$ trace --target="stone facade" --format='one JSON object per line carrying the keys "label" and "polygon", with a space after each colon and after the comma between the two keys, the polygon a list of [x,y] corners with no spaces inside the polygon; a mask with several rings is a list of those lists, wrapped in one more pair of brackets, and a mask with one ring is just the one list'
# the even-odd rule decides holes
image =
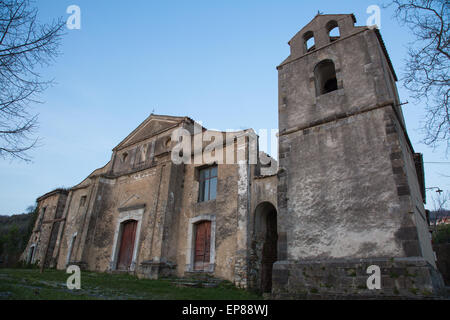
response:
{"label": "stone facade", "polygon": [[[365,27],[355,27],[354,15],[318,15],[290,41],[291,54],[279,67],[279,163],[258,150],[256,135],[252,129],[232,133],[207,130],[188,117],[151,115],[115,148],[107,165],[96,170],[79,184],[68,190],[56,190],[38,199],[41,215],[37,220],[35,230],[23,255],[23,260],[61,269],[75,263],[88,270],[104,272],[126,272],[153,279],[172,276],[191,277],[200,274],[229,280],[239,286],[273,294],[273,298],[425,296],[437,294],[443,282],[437,271],[424,211],[425,192],[422,157],[415,153],[407,134],[395,83],[397,79],[379,31]],[[367,267],[377,265],[381,268],[382,290],[368,290],[365,284]],[[339,27],[339,37],[330,37],[328,31]],[[177,137],[179,129],[189,133],[189,139]],[[195,148],[187,152],[178,146],[186,144]],[[173,160],[174,155],[185,159],[181,164]],[[307,42],[312,37],[316,42],[309,48]]]}
{"label": "stone facade", "polygon": [[[250,137],[256,137],[252,129],[233,133],[236,138],[230,142],[225,139],[227,132],[212,132],[224,136],[223,156],[243,154],[246,163],[217,164],[217,185],[215,198],[209,201],[199,201],[199,171],[212,165],[202,160],[194,165],[195,154],[191,154],[192,164],[175,164],[170,157],[175,144],[171,139],[175,130],[182,128],[193,134],[192,141],[199,135],[194,132],[195,122],[189,118],[152,115],[113,150],[111,160],[106,166],[95,171],[82,182],[69,190],[52,192],[38,199],[39,206],[47,219],[53,218],[56,204],[60,203],[57,217],[63,218],[53,228],[52,245],[46,250],[50,224],[41,227],[39,217],[36,227],[37,231],[30,241],[23,258],[34,248],[33,262],[47,261],[51,255],[54,262],[51,266],[63,269],[74,263],[88,270],[104,272],[130,272],[142,277],[155,279],[170,276],[194,276],[198,273],[208,274],[215,277],[229,280],[244,288],[249,287],[249,254],[248,250],[251,234],[250,218],[255,207],[261,202],[270,201],[276,209],[277,162],[266,155],[264,165],[259,163],[249,164],[250,150]],[[204,221],[211,222],[209,266],[200,272],[194,268],[195,245],[195,232],[197,224]],[[117,270],[123,224],[128,221],[136,221],[136,228],[130,266],[125,270]],[[204,150],[209,144],[202,142]]]}

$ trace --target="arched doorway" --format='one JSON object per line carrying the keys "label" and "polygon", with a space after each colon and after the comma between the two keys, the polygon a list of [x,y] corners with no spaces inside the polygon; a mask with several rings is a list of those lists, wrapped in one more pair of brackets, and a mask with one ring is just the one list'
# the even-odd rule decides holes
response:
{"label": "arched doorway", "polygon": [[137,220],[127,220],[121,224],[121,237],[116,269],[120,270],[129,271],[133,258],[137,225]]}
{"label": "arched doorway", "polygon": [[272,273],[273,265],[277,260],[277,242],[278,238],[277,227],[277,212],[275,207],[269,202],[263,202],[258,205],[255,211],[255,225],[256,255],[258,260],[257,265],[257,282],[258,290],[263,293],[271,292],[272,286]]}

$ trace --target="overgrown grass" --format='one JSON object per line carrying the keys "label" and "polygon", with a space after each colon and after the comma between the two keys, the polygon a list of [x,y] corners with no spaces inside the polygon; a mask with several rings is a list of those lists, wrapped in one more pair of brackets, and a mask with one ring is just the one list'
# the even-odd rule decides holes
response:
{"label": "overgrown grass", "polygon": [[67,277],[71,276],[63,271],[46,270],[41,274],[39,270],[27,269],[0,269],[0,299],[41,300],[136,300],[144,299],[149,300],[250,300],[261,299],[261,297],[253,293],[239,289],[229,282],[224,282],[215,288],[200,288],[178,287],[170,280],[156,280],[140,279],[130,275],[87,272],[81,272],[81,290],[69,290],[66,286]]}

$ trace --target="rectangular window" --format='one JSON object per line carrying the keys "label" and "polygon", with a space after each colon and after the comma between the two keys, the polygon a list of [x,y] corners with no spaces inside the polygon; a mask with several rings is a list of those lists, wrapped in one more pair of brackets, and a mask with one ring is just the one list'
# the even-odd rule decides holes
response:
{"label": "rectangular window", "polygon": [[86,202],[87,196],[82,196],[80,200],[80,207],[84,207]]}
{"label": "rectangular window", "polygon": [[40,227],[42,226],[45,215],[45,214],[47,207],[43,207],[41,210],[41,214],[39,218],[38,227],[38,228],[42,228]]}
{"label": "rectangular window", "polygon": [[199,175],[200,190],[199,195],[199,202],[204,202],[216,199],[217,181],[217,166],[213,166],[200,170]]}

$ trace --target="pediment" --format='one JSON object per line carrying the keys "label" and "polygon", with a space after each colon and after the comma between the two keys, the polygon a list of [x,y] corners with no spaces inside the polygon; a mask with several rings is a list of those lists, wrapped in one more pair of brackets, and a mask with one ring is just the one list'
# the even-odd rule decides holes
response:
{"label": "pediment", "polygon": [[136,194],[133,194],[127,198],[126,199],[126,200],[121,203],[120,202],[119,208],[130,208],[137,205],[138,204],[142,201],[140,196]]}
{"label": "pediment", "polygon": [[186,118],[184,117],[160,116],[156,115],[152,115],[142,123],[129,135],[117,146],[113,150],[118,150],[138,143],[151,137],[170,129],[178,126]]}

